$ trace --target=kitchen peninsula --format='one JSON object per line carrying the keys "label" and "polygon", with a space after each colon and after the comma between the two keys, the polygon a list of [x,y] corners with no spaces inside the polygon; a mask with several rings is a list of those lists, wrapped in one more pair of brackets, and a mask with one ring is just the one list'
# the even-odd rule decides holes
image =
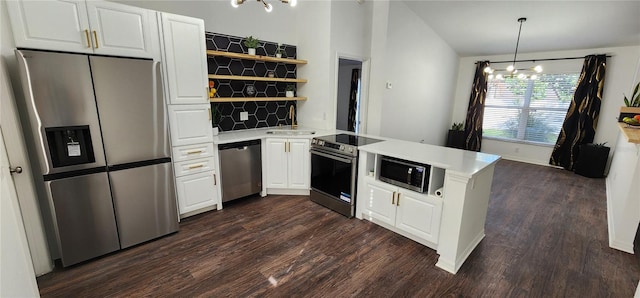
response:
{"label": "kitchen peninsula", "polygon": [[[369,145],[358,146],[359,155],[357,184],[356,218],[368,220],[435,250],[440,256],[436,266],[455,274],[470,254],[484,237],[484,228],[495,164],[499,160],[500,156],[363,134],[356,135],[383,140]],[[263,143],[262,196],[270,193],[267,188],[270,172],[267,153],[266,140],[270,138],[283,138],[306,139],[339,133],[354,134],[350,132],[335,130],[325,130],[301,127],[296,130],[272,127],[266,128],[224,132],[214,137],[214,145],[260,139]],[[428,186],[423,194],[383,182],[379,180],[380,160],[383,155],[431,166]]]}
{"label": "kitchen peninsula", "polygon": [[[358,189],[356,208],[356,218],[366,219],[436,250],[440,256],[436,266],[455,274],[473,250],[485,236],[484,229],[495,164],[501,157],[494,155],[399,140],[389,140],[360,147]],[[397,158],[431,166],[430,177],[425,193],[418,193],[380,181],[380,161],[382,156]]]}

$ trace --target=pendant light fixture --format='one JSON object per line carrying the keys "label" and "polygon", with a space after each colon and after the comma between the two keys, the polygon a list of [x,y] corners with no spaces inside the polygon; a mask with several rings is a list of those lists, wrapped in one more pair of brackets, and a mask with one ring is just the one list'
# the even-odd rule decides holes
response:
{"label": "pendant light fixture", "polygon": [[[516,45],[513,59],[512,64],[508,65],[505,69],[494,69],[488,66],[484,69],[484,72],[489,74],[489,79],[502,79],[505,75],[498,73],[494,76],[494,72],[506,72],[506,76],[507,75],[512,78],[515,76],[520,79],[535,79],[539,78],[537,74],[542,72],[542,66],[538,65],[534,67],[528,68],[517,68],[516,66],[519,43],[523,23],[526,22],[527,18],[522,17],[517,20],[520,23]],[[533,74],[528,74],[518,71],[526,71],[533,72]]]}
{"label": "pendant light fixture", "polygon": [[[266,12],[270,12],[273,10],[273,6],[269,3],[268,3],[264,0],[257,0],[257,2],[259,2],[263,5]],[[231,6],[235,8],[239,7],[242,4],[246,2],[246,0],[231,0]],[[281,2],[285,4],[289,4],[291,7],[295,7],[297,4],[297,0],[278,0]]]}

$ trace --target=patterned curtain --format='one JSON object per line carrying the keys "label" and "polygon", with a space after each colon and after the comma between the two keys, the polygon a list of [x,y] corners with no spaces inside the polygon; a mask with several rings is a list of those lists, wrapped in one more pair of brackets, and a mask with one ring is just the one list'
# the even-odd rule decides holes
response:
{"label": "patterned curtain", "polygon": [[604,83],[606,66],[606,55],[590,55],[585,57],[582,72],[578,81],[575,93],[567,113],[560,133],[550,159],[549,163],[552,165],[561,166],[568,170],[573,170],[574,164],[578,154],[579,145],[593,142],[597,125]]}
{"label": "patterned curtain", "polygon": [[487,90],[487,74],[483,71],[489,65],[489,61],[478,61],[476,69],[475,76],[472,87],[465,124],[465,141],[464,150],[480,151],[481,147],[482,133],[482,127],[484,108]]}
{"label": "patterned curtain", "polygon": [[355,132],[356,130],[357,106],[358,102],[357,103],[358,89],[358,84],[360,76],[360,69],[353,69],[352,71],[349,103],[348,120],[348,127],[349,131]]}

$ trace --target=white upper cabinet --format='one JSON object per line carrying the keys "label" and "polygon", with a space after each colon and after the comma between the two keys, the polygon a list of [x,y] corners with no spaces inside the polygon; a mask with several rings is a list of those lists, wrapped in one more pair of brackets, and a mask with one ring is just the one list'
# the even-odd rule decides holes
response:
{"label": "white upper cabinet", "polygon": [[200,19],[165,13],[161,13],[161,18],[164,42],[163,53],[168,84],[169,104],[200,104],[209,102],[208,91],[208,74],[204,21]]}
{"label": "white upper cabinet", "polygon": [[94,52],[98,54],[155,58],[154,57],[159,46],[157,24],[154,11],[116,3],[103,1],[87,1],[87,9],[91,30]]}
{"label": "white upper cabinet", "polygon": [[103,1],[63,0],[33,1],[26,0],[22,1],[7,1],[16,47],[111,55],[150,58],[156,58],[158,45],[157,23],[153,11],[121,4]]}

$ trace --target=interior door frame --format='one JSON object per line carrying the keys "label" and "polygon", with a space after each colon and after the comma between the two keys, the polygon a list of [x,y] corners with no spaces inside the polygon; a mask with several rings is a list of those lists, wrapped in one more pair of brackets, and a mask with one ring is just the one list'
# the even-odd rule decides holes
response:
{"label": "interior door frame", "polygon": [[344,59],[358,61],[362,64],[360,81],[361,79],[360,106],[359,111],[358,109],[359,129],[358,134],[366,133],[367,129],[367,116],[369,91],[370,69],[370,58],[338,52],[337,51],[335,59],[334,76],[335,79],[334,84],[333,119],[333,127],[336,128],[337,115],[338,109],[338,100],[339,68],[339,60]]}

